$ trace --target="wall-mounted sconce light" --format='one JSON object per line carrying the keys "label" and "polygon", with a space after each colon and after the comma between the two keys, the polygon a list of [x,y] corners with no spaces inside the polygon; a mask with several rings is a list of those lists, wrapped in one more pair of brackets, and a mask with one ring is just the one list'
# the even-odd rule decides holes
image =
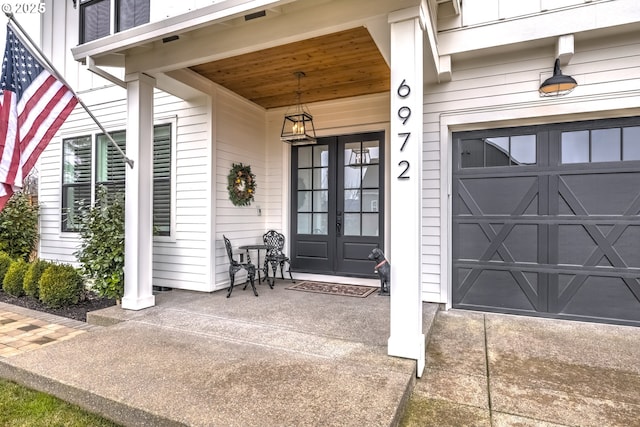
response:
{"label": "wall-mounted sconce light", "polygon": [[281,140],[286,143],[293,145],[299,145],[316,144],[316,139],[315,130],[312,116],[301,102],[300,79],[306,76],[304,72],[299,71],[293,74],[298,78],[297,102],[292,113],[287,112],[285,115],[281,133]]}
{"label": "wall-mounted sconce light", "polygon": [[555,60],[553,76],[545,80],[539,88],[539,93],[543,96],[559,96],[569,94],[577,85],[577,81],[570,76],[562,74],[560,67],[560,61],[558,58]]}

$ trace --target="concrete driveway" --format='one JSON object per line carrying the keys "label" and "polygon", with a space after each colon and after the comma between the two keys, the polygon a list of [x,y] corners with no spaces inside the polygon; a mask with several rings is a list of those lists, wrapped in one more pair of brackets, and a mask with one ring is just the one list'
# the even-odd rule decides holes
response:
{"label": "concrete driveway", "polygon": [[451,310],[437,314],[427,348],[427,368],[422,378],[418,380],[402,424],[406,426],[591,426],[595,427],[614,426],[628,427],[640,426],[640,328],[517,316]]}

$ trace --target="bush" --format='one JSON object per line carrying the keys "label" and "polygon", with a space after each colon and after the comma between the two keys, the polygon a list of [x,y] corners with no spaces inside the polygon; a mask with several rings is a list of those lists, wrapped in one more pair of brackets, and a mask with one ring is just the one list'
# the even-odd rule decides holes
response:
{"label": "bush", "polygon": [[8,294],[18,297],[24,295],[24,290],[23,286],[24,276],[29,266],[29,265],[24,259],[20,258],[11,263],[3,279],[3,290]]}
{"label": "bush", "polygon": [[79,251],[75,254],[82,265],[83,273],[88,277],[94,280],[93,290],[100,296],[118,300],[122,298],[124,291],[124,203],[122,194],[108,195],[106,190],[102,186],[98,191],[96,204],[84,212],[80,220],[80,233],[82,241]]}
{"label": "bush", "polygon": [[23,288],[26,295],[37,298],[39,297],[39,281],[42,274],[52,263],[39,259],[38,259],[30,264],[24,277],[23,284]]}
{"label": "bush", "polygon": [[13,260],[9,255],[5,252],[0,251],[0,282],[2,282]]}
{"label": "bush", "polygon": [[77,304],[83,294],[84,290],[82,277],[73,266],[66,264],[52,264],[43,272],[39,282],[39,299],[45,304],[53,308],[57,308],[74,304]]}
{"label": "bush", "polygon": [[38,205],[32,203],[24,193],[18,192],[11,197],[0,213],[0,250],[4,251],[14,258],[21,258],[28,262],[31,255],[36,248],[38,237]]}

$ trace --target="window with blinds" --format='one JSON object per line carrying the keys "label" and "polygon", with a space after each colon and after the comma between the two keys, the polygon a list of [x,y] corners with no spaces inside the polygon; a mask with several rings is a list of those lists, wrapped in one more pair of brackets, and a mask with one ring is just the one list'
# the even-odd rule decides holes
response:
{"label": "window with blinds", "polygon": [[80,33],[79,38],[80,44],[85,43],[110,35],[111,31],[111,4],[110,0],[82,0],[80,4]]}
{"label": "window with blinds", "polygon": [[[91,174],[92,169],[91,136],[66,139],[63,144],[63,172],[62,231],[78,231],[77,217],[80,204],[91,205],[92,181],[94,193],[101,186],[106,187],[109,194],[124,193],[125,185],[126,162],[104,133],[96,136],[94,175],[93,182]],[[169,236],[171,231],[171,155],[172,127],[170,123],[154,126],[153,217],[154,235]],[[126,131],[118,131],[109,133],[121,149],[126,152]]]}
{"label": "window with blinds", "polygon": [[81,206],[89,206],[91,203],[91,153],[92,145],[91,136],[82,136],[75,138],[71,138],[63,140],[63,155],[62,198],[62,231],[78,231],[78,224]]}
{"label": "window with blinds", "polygon": [[[101,134],[97,136],[96,149],[96,163],[95,168],[96,178],[95,180],[96,192],[98,187],[104,186],[109,194],[114,194],[119,192],[124,193],[125,189],[125,162],[121,155],[105,134]],[[125,151],[126,135],[126,131],[119,131],[110,133],[113,139],[123,151]]]}
{"label": "window with blinds", "polygon": [[171,215],[171,151],[172,129],[170,124],[158,125],[154,127],[154,137],[153,202],[153,210],[154,232],[157,235],[166,236],[170,235]]}
{"label": "window with blinds", "polygon": [[149,22],[150,18],[150,0],[118,0],[116,3],[116,14],[117,18],[116,25],[116,32],[123,31]]}
{"label": "window with blinds", "polygon": [[[112,11],[111,4],[111,0],[81,0],[80,5],[80,44],[86,43],[106,36],[110,35],[112,30],[111,25],[111,17]],[[150,0],[114,0],[114,6],[115,20],[114,31],[119,32],[150,22]]]}

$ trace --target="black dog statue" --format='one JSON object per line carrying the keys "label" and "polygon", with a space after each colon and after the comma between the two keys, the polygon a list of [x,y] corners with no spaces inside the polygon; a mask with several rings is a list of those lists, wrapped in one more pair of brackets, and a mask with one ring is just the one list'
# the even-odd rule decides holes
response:
{"label": "black dog statue", "polygon": [[383,252],[378,248],[374,248],[370,254],[368,255],[368,259],[376,262],[376,266],[374,268],[374,272],[378,274],[380,281],[380,288],[379,295],[390,295],[390,265]]}

